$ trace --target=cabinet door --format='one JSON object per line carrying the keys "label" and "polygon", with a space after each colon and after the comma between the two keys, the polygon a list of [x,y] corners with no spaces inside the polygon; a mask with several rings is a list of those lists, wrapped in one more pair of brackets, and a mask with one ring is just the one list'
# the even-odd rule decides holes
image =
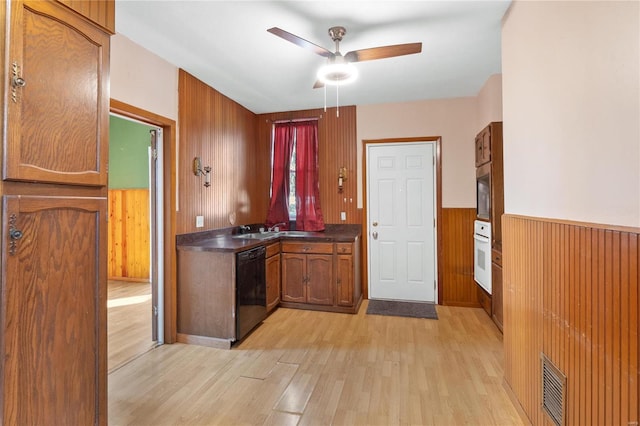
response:
{"label": "cabinet door", "polygon": [[353,306],[354,300],[353,301],[354,291],[354,274],[353,255],[338,255],[336,258],[336,262],[337,304],[340,306]]}
{"label": "cabinet door", "polygon": [[489,162],[493,159],[491,154],[492,150],[491,141],[491,127],[487,126],[481,133],[482,141],[482,164]]}
{"label": "cabinet door", "polygon": [[11,1],[10,49],[7,58],[9,63],[5,64],[8,99],[5,106],[8,117],[5,130],[3,179],[8,180],[30,181],[101,186],[107,185],[109,88],[109,35],[55,1]]}
{"label": "cabinet door", "polygon": [[307,274],[306,278],[307,284],[307,303],[323,305],[334,305],[333,288],[333,271],[332,264],[333,256],[321,254],[309,254],[307,257]]}
{"label": "cabinet door", "polygon": [[483,145],[482,134],[480,134],[476,136],[475,141],[475,166],[478,167],[484,164],[483,157]]}
{"label": "cabinet door", "polygon": [[270,312],[278,305],[280,298],[281,263],[279,253],[266,259],[266,285],[267,311]]}
{"label": "cabinet door", "polygon": [[47,424],[51,423],[75,425],[106,424],[106,362],[106,199],[90,198],[19,196],[5,196],[3,200],[2,259],[4,275],[2,305],[3,320],[2,411],[4,424]]}
{"label": "cabinet door", "polygon": [[494,321],[498,327],[502,331],[503,329],[503,291],[502,272],[502,268],[498,265],[492,262],[492,316]]}
{"label": "cabinet door", "polygon": [[307,299],[306,272],[306,255],[293,253],[284,253],[281,255],[282,265],[282,301],[305,303]]}

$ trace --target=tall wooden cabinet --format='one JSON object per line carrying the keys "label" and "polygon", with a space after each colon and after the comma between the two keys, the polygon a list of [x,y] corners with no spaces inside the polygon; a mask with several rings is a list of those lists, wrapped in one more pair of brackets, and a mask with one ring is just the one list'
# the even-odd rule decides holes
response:
{"label": "tall wooden cabinet", "polygon": [[[0,424],[107,424],[106,247],[109,86],[109,25],[106,21],[98,25],[60,2],[50,1],[5,1],[0,6],[1,28],[9,36],[0,47],[4,70],[2,82],[3,101],[3,159],[0,192],[2,196],[2,289],[0,301],[0,402]],[[113,10],[113,2],[98,2],[106,11]]]}
{"label": "tall wooden cabinet", "polygon": [[492,269],[492,292],[491,296],[478,285],[478,297],[481,305],[501,330],[503,325],[502,286],[502,266],[501,261],[502,239],[501,219],[504,212],[504,189],[503,166],[503,141],[502,122],[492,122],[477,134],[475,141],[475,148],[476,176],[490,176],[490,210],[489,219],[491,223]]}

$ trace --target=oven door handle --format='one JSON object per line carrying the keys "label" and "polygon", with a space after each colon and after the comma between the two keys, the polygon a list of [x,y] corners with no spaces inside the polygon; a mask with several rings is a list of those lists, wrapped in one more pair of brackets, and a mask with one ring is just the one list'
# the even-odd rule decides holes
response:
{"label": "oven door handle", "polygon": [[490,241],[491,240],[487,237],[486,237],[479,235],[474,234],[474,239],[484,243],[489,243]]}

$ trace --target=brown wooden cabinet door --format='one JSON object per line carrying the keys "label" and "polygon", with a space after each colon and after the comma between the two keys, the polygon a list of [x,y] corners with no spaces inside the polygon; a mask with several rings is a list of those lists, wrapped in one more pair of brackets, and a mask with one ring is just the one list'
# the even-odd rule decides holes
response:
{"label": "brown wooden cabinet door", "polygon": [[487,126],[476,136],[475,141],[475,162],[476,168],[491,161],[491,127]]}
{"label": "brown wooden cabinet door", "polygon": [[475,141],[475,166],[478,167],[484,164],[483,157],[483,145],[482,134],[480,134],[476,136]]}
{"label": "brown wooden cabinet door", "polygon": [[333,288],[333,270],[332,266],[333,256],[321,254],[310,254],[306,256],[307,258],[307,303],[323,305],[334,305]]}
{"label": "brown wooden cabinet door", "polygon": [[106,369],[106,199],[34,196],[4,196],[3,201],[2,257],[4,274],[2,303],[3,363],[2,391],[3,397],[2,418],[3,424],[52,424],[85,425],[106,423],[107,376]]}
{"label": "brown wooden cabinet door", "polygon": [[305,303],[307,299],[307,294],[306,277],[307,273],[306,264],[306,255],[293,253],[283,253],[281,258],[282,262],[282,301]]}
{"label": "brown wooden cabinet door", "polygon": [[353,306],[354,300],[353,301],[354,291],[354,280],[353,276],[354,274],[353,255],[338,255],[336,258],[336,272],[337,304],[340,306]]}
{"label": "brown wooden cabinet door", "polygon": [[276,254],[266,259],[266,295],[267,311],[270,312],[277,306],[280,300],[280,292],[281,266],[280,255]]}
{"label": "brown wooden cabinet door", "polygon": [[3,179],[10,180],[103,186],[107,184],[109,89],[109,35],[55,1],[11,1],[10,44],[5,79],[8,84],[8,100],[5,106],[8,118],[5,131]]}

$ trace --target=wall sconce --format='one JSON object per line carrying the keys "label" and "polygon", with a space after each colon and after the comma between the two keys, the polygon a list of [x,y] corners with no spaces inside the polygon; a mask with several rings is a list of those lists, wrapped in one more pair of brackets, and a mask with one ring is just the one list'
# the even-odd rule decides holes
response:
{"label": "wall sconce", "polygon": [[195,157],[193,161],[193,172],[195,176],[204,176],[205,180],[204,185],[205,187],[209,187],[210,185],[211,167],[209,166],[202,167],[201,161],[200,157]]}
{"label": "wall sconce", "polygon": [[347,171],[346,167],[341,167],[339,168],[338,181],[338,189],[339,193],[342,193],[343,189],[343,184],[347,179]]}

